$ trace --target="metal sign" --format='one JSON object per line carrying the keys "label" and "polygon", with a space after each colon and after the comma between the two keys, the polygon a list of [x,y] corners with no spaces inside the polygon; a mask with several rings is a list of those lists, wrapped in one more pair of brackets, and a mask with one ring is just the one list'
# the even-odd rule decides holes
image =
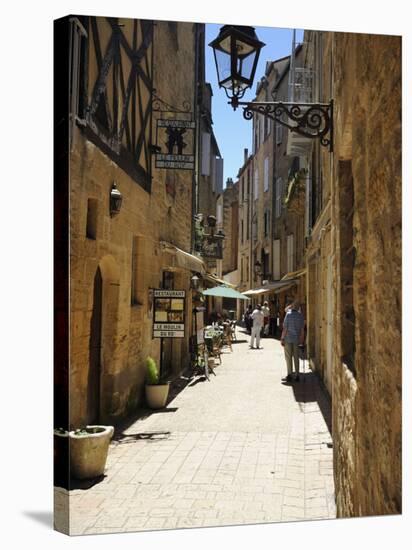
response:
{"label": "metal sign", "polygon": [[209,236],[205,235],[203,240],[202,247],[202,253],[201,251],[202,256],[206,258],[223,259],[223,249],[222,245],[223,239],[219,236]]}
{"label": "metal sign", "polygon": [[184,338],[185,334],[185,290],[168,290],[156,289],[153,291],[154,307],[153,338]]}
{"label": "metal sign", "polygon": [[155,168],[175,169],[194,170],[195,164],[193,131],[196,127],[196,123],[191,120],[162,118],[157,120],[156,133],[156,144],[157,152],[155,156]]}
{"label": "metal sign", "polygon": [[182,169],[194,170],[194,155],[184,155],[162,154],[156,154],[155,164],[156,168]]}

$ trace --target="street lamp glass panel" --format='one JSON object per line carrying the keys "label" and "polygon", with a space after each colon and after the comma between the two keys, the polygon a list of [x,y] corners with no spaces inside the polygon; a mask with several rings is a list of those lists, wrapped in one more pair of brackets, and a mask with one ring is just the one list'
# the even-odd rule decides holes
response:
{"label": "street lamp glass panel", "polygon": [[219,85],[225,87],[230,88],[231,84],[231,59],[230,54],[222,50],[214,49],[215,56],[215,60],[217,69]]}

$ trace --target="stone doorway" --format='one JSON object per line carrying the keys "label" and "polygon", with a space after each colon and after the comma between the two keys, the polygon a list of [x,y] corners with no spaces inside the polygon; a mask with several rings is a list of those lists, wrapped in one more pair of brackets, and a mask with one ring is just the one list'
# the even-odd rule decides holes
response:
{"label": "stone doorway", "polygon": [[113,257],[108,255],[101,259],[97,268],[93,285],[93,307],[90,322],[89,361],[89,367],[87,379],[87,420],[89,424],[106,422],[109,416],[113,413],[117,406],[115,402],[114,380],[117,369],[115,363],[119,314],[119,301],[120,279],[118,267]]}
{"label": "stone doorway", "polygon": [[93,295],[93,305],[92,314],[90,322],[89,362],[89,368],[87,386],[87,420],[88,424],[94,424],[99,422],[100,416],[101,365],[102,322],[102,276],[100,268],[98,267],[94,278]]}

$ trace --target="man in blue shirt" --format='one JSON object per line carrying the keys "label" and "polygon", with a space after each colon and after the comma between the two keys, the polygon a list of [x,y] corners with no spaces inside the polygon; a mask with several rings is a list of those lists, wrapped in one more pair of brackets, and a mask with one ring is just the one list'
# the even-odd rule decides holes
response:
{"label": "man in blue shirt", "polygon": [[292,381],[292,356],[296,373],[295,380],[299,381],[299,350],[298,346],[304,344],[304,318],[302,314],[299,310],[300,304],[298,300],[294,300],[291,306],[285,315],[281,337],[281,343],[284,347],[287,366],[287,377],[283,380],[288,382]]}

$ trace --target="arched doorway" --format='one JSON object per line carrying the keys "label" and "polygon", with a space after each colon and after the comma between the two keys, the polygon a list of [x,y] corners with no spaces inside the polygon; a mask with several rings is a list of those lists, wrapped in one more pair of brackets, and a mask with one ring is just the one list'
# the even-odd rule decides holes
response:
{"label": "arched doorway", "polygon": [[118,407],[116,403],[116,392],[114,387],[117,369],[116,362],[116,354],[119,344],[117,336],[119,317],[120,270],[113,256],[107,255],[100,260],[96,270],[93,282],[93,303],[90,321],[89,354],[89,360],[87,378],[86,401],[86,417],[88,423],[105,423]]}
{"label": "arched doorway", "polygon": [[102,318],[102,294],[103,282],[100,267],[98,267],[94,278],[93,295],[93,306],[90,324],[89,357],[89,367],[87,385],[87,418],[89,424],[98,423],[100,419],[101,379]]}

